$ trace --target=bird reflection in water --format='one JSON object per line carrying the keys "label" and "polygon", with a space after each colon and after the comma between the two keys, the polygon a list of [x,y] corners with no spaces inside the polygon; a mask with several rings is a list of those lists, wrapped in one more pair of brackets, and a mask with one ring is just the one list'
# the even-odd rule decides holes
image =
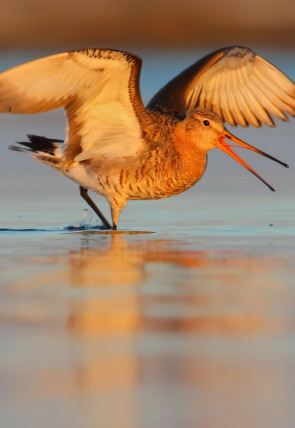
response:
{"label": "bird reflection in water", "polygon": [[[86,233],[82,238],[82,250],[69,254],[68,265],[68,283],[73,287],[85,289],[85,295],[71,303],[68,327],[72,332],[83,334],[112,334],[137,332],[142,329],[177,332],[202,331],[245,331],[267,328],[268,322],[260,311],[264,305],[258,294],[254,302],[243,285],[248,286],[252,274],[254,283],[256,274],[264,276],[269,266],[275,262],[240,252],[188,250],[186,246],[172,240],[142,239],[129,240],[131,235],[116,234],[102,236],[104,240],[103,246],[96,247],[97,233]],[[243,293],[242,311],[236,310],[224,313],[219,309],[227,305],[242,303],[235,300],[240,298]],[[269,283],[270,277],[266,275],[259,285],[258,289]],[[178,307],[176,314],[170,313],[168,307]],[[241,291],[235,296],[235,287],[238,282]],[[232,295],[222,291],[224,286],[231,291]],[[252,313],[253,304],[259,311]],[[214,294],[211,290],[217,288],[218,292]]]}
{"label": "bird reflection in water", "polygon": [[[194,242],[191,247],[186,240],[159,239],[153,235],[93,233],[89,231],[80,233],[80,250],[73,250],[66,253],[36,257],[30,261],[40,265],[40,275],[24,278],[9,288],[11,302],[1,320],[14,327],[14,337],[25,338],[27,354],[18,356],[17,372],[12,358],[7,359],[5,384],[14,400],[26,400],[33,403],[58,400],[63,405],[63,412],[69,412],[73,405],[86,424],[93,426],[99,421],[101,426],[137,428],[143,413],[160,408],[171,422],[176,416],[178,406],[172,408],[170,399],[176,400],[184,411],[180,426],[197,426],[196,404],[201,405],[204,418],[219,418],[220,426],[230,426],[230,420],[243,421],[243,408],[239,407],[241,394],[238,384],[244,386],[244,396],[258,404],[262,397],[267,397],[269,403],[285,402],[285,377],[280,367],[273,362],[266,364],[260,353],[256,354],[258,343],[266,343],[266,353],[270,345],[267,341],[268,335],[272,342],[290,327],[289,322],[280,312],[280,298],[288,289],[279,273],[294,269],[287,259],[279,256],[265,257],[261,254],[243,251],[205,250]],[[222,410],[225,403],[224,389],[236,412],[230,419]],[[202,392],[197,404],[192,389]],[[143,392],[147,394],[144,410],[141,398]],[[157,400],[160,385],[163,390],[161,401]],[[215,414],[211,413],[211,402],[215,407]],[[113,413],[114,403],[120,403]],[[27,264],[28,260],[24,259],[20,263]]]}
{"label": "bird reflection in water", "polygon": [[[283,266],[285,270],[289,260],[274,256],[266,258],[262,255],[244,251],[210,250],[195,250],[196,245],[190,246],[187,242],[170,239],[158,239],[149,234],[143,240],[141,232],[118,232],[109,233],[88,231],[80,233],[81,241],[80,250],[73,250],[63,254],[23,260],[24,265],[31,261],[40,266],[38,275],[26,277],[8,288],[14,294],[26,294],[30,299],[30,311],[26,310],[17,318],[30,323],[46,323],[46,311],[41,315],[42,309],[35,293],[39,296],[43,289],[44,302],[48,301],[48,294],[60,290],[66,290],[65,298],[69,314],[67,324],[68,329],[71,333],[94,335],[131,334],[141,330],[166,331],[212,331],[216,332],[231,331],[246,331],[270,327],[265,300],[267,295],[281,286],[280,280],[273,275],[273,270]],[[15,310],[22,312],[21,306]],[[177,310],[170,311],[172,307]]]}

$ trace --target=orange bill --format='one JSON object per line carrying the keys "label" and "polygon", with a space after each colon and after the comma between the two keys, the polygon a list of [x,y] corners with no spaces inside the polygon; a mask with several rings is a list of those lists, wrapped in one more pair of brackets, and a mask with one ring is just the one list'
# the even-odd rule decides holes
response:
{"label": "orange bill", "polygon": [[[288,165],[275,158],[268,154],[248,144],[239,139],[226,130],[224,133],[224,135],[219,138],[217,147],[229,155],[237,161],[257,177],[273,191],[276,190],[270,185],[259,175],[242,159],[231,149],[232,145],[233,147],[245,148],[260,154],[274,161],[279,163],[287,168],[289,167]],[[234,145],[229,144],[225,141],[225,137],[226,138],[235,143],[237,143],[237,146],[233,146]]]}

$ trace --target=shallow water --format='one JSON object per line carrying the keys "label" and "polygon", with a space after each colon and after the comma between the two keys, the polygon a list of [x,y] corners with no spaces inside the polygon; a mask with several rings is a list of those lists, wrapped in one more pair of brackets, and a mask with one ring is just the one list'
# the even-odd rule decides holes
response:
{"label": "shallow water", "polygon": [[[250,163],[278,189],[272,193],[253,177],[221,153],[210,153],[208,171],[200,184],[180,196],[161,201],[130,202],[120,217],[121,232],[104,232],[78,195],[77,186],[27,156],[8,151],[6,146],[30,132],[56,137],[63,135],[63,115],[59,113],[29,117],[2,116],[0,135],[3,142],[1,149],[0,195],[1,199],[0,222],[0,425],[4,427],[61,427],[65,428],[96,427],[128,428],[151,427],[289,427],[294,426],[295,357],[295,276],[294,167],[287,170],[255,156],[247,156]],[[233,130],[235,134],[249,142],[292,163],[294,156],[294,121],[271,130]],[[106,215],[109,209],[104,201],[93,196]],[[290,55],[276,55],[285,64],[290,64]],[[294,70],[289,65],[285,70],[290,76]]]}

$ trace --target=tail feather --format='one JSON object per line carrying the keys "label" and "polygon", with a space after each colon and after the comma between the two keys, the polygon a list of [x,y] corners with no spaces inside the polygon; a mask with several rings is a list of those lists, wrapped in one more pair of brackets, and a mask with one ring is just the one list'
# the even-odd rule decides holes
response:
{"label": "tail feather", "polygon": [[23,142],[16,142],[20,146],[13,145],[9,147],[12,150],[22,152],[28,152],[32,154],[34,158],[40,161],[44,162],[53,166],[52,164],[56,164],[60,161],[62,154],[62,146],[65,141],[57,139],[52,139],[41,136],[31,135],[29,133],[28,137],[29,141]]}

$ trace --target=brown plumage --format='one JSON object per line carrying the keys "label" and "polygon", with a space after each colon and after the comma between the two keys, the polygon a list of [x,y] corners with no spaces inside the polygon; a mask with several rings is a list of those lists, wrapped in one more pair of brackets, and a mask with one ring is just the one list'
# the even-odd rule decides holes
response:
{"label": "brown plumage", "polygon": [[273,125],[272,116],[287,121],[286,113],[295,115],[295,87],[293,82],[277,69],[248,49],[235,46],[216,51],[194,64],[170,82],[156,94],[145,109],[141,100],[139,85],[141,58],[129,53],[102,49],[89,49],[55,55],[16,67],[0,74],[0,112],[23,113],[34,113],[48,111],[62,106],[66,110],[68,121],[66,141],[62,145],[59,140],[50,140],[43,137],[29,136],[30,142],[21,143],[26,149],[12,148],[33,152],[34,158],[50,165],[79,184],[81,195],[97,213],[107,228],[111,226],[86,193],[88,188],[106,197],[111,208],[113,226],[116,230],[120,212],[129,199],[159,199],[178,194],[188,189],[201,178],[206,168],[208,150],[220,148],[242,164],[263,181],[225,142],[225,138],[243,147],[257,152],[272,159],[277,160],[234,137],[224,126],[223,119],[233,125]]}

